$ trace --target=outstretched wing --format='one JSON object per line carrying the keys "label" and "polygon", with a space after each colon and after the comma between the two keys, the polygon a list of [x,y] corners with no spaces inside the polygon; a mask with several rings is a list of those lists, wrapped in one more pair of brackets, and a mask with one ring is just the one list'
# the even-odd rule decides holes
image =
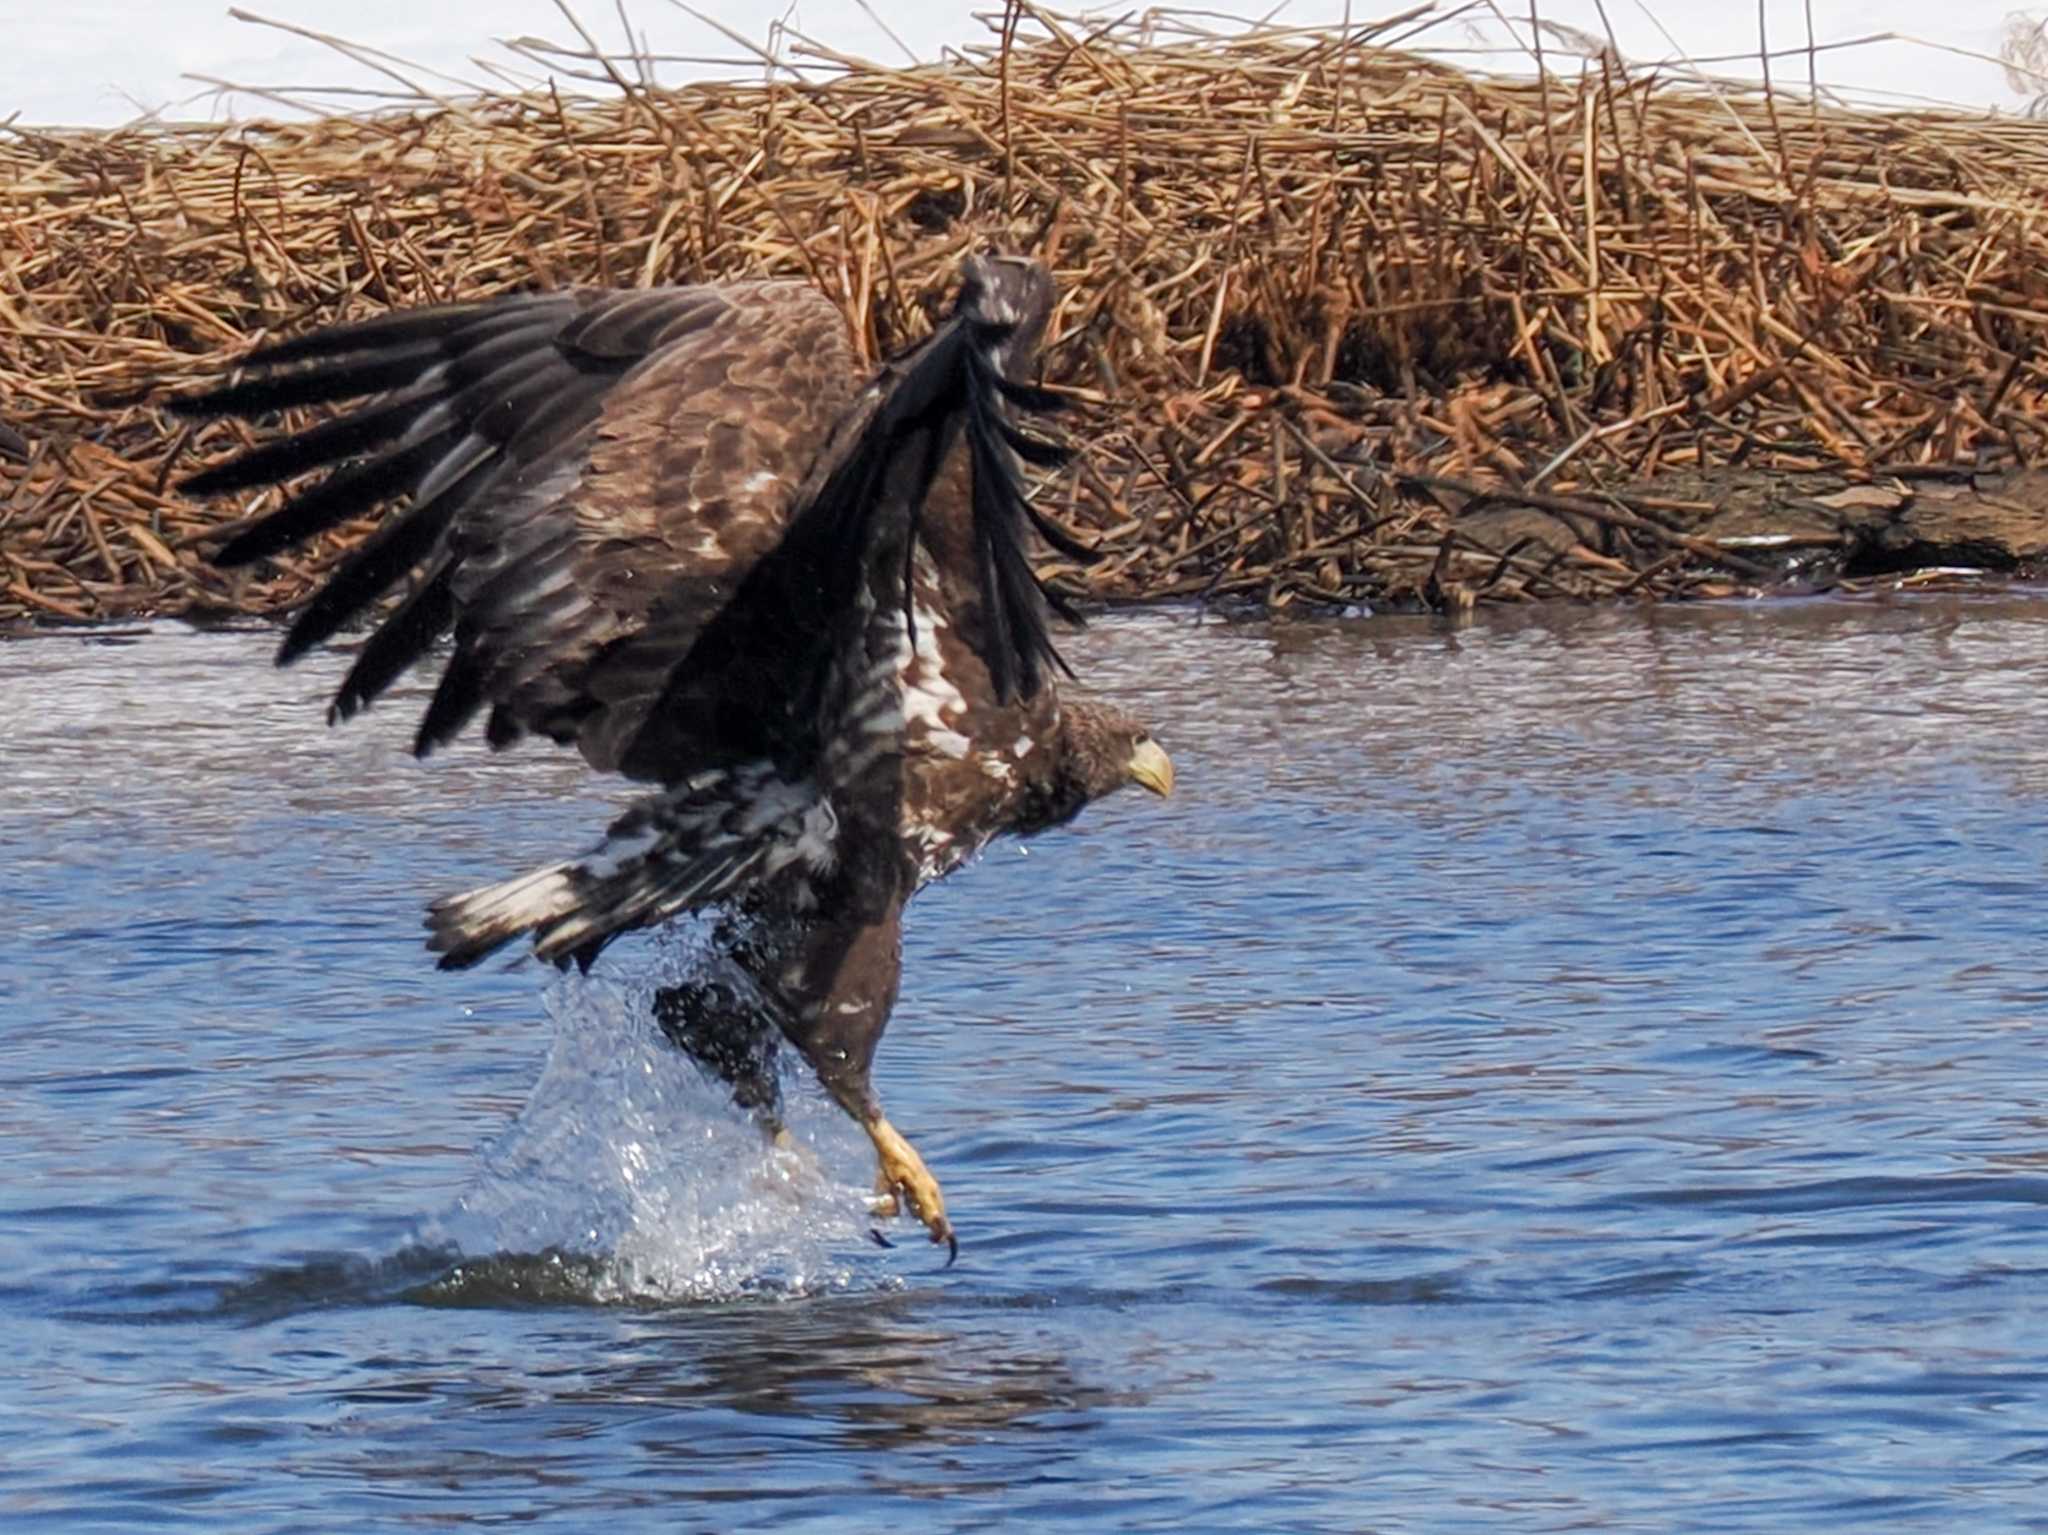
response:
{"label": "outstretched wing", "polygon": [[856,360],[837,309],[811,288],[793,282],[757,282],[619,292],[578,290],[395,313],[268,346],[245,359],[237,382],[171,403],[182,415],[255,416],[292,406],[365,399],[353,412],[258,447],[192,478],[185,488],[203,495],[285,482],[317,469],[329,472],[214,555],[225,566],[273,555],[347,519],[400,502],[296,618],[278,655],[287,664],[410,577],[410,595],[377,626],[336,694],[330,717],[347,718],[373,701],[451,629],[456,643],[414,743],[421,754],[453,738],[486,705],[493,745],[532,731],[577,744],[596,767],[615,768],[671,672],[782,534],[806,472],[857,389]]}
{"label": "outstretched wing", "polygon": [[[633,806],[585,856],[436,904],[428,921],[444,965],[469,964],[528,930],[544,958],[588,960],[616,933],[766,888],[793,910],[828,904],[837,920],[873,921],[900,907],[918,881],[918,859],[902,845],[904,759],[929,727],[910,695],[932,652],[929,628],[971,619],[983,679],[998,697],[1036,694],[1056,657],[1047,626],[1048,596],[1033,577],[1024,546],[1032,525],[1063,549],[1086,553],[1029,505],[1019,478],[1019,455],[1048,462],[1056,451],[1017,424],[1013,411],[1048,408],[1051,398],[1013,378],[1028,365],[1050,303],[1050,279],[1033,264],[974,259],[954,315],[921,348],[886,369],[855,401],[810,475],[784,538],[758,561],[669,674],[658,703],[620,760],[637,777],[691,756],[688,733],[723,708],[722,743],[743,755],[669,779],[670,788]],[[976,593],[971,616],[935,605],[946,589]]]}
{"label": "outstretched wing", "polygon": [[1049,610],[1078,624],[1079,614],[1035,578],[1027,551],[1031,529],[1068,556],[1086,561],[1093,554],[1043,515],[1026,496],[1018,459],[1049,466],[1065,452],[1020,427],[1015,413],[1057,410],[1057,398],[1024,382],[1054,298],[1051,279],[1039,264],[1014,258],[969,257],[954,312],[923,344],[883,369],[854,400],[808,475],[790,526],[674,667],[640,737],[621,756],[633,777],[658,776],[657,764],[687,760],[685,734],[734,692],[732,678],[749,679],[739,695],[755,702],[755,751],[808,764],[846,727],[846,664],[859,671],[873,647],[890,644],[886,630],[868,633],[877,605],[899,613],[903,638],[916,644],[914,557],[920,552],[935,565],[950,606],[960,605],[997,700],[1036,694],[1048,666],[1063,666],[1049,634]]}

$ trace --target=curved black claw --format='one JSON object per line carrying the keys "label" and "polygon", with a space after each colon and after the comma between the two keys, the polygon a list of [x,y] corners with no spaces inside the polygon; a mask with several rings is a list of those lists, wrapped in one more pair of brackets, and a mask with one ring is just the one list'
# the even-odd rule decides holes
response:
{"label": "curved black claw", "polygon": [[959,1245],[957,1236],[949,1231],[944,1239],[948,1248],[948,1257],[946,1262],[942,1267],[942,1272],[951,1268],[957,1260]]}
{"label": "curved black claw", "polygon": [[870,1228],[868,1234],[874,1243],[879,1247],[885,1249],[893,1249],[896,1244],[889,1239],[878,1229]]}

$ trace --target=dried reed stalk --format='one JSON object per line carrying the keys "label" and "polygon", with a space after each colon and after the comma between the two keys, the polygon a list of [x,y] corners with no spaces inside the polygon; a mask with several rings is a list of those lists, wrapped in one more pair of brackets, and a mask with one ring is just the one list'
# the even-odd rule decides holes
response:
{"label": "dried reed stalk", "polygon": [[579,282],[672,283],[776,273],[807,277],[836,299],[869,354],[900,348],[930,325],[964,250],[994,234],[1022,240],[1054,263],[1064,293],[1047,369],[1080,403],[1082,457],[1045,494],[1107,557],[1059,578],[1100,598],[1239,596],[1286,604],[1574,598],[1725,590],[1758,572],[1625,488],[1667,471],[1832,466],[1863,474],[1907,464],[2042,457],[2048,293],[2048,142],[2030,122],[1938,114],[1882,115],[1667,83],[1603,59],[1574,78],[1482,78],[1392,48],[1420,13],[1339,33],[1260,29],[1222,38],[1162,14],[1094,30],[1019,2],[995,41],[934,66],[894,70],[814,52],[802,79],[650,89],[643,64],[561,52],[554,63],[626,87],[617,95],[511,94],[309,121],[75,132],[0,129],[0,423],[0,560],[0,622],[119,618],[150,611],[272,610],[297,601],[359,527],[328,537],[309,555],[229,580],[201,558],[221,526],[262,509],[191,505],[173,483],[239,443],[233,426],[181,432],[154,401],[224,366],[254,338],[401,304]]}

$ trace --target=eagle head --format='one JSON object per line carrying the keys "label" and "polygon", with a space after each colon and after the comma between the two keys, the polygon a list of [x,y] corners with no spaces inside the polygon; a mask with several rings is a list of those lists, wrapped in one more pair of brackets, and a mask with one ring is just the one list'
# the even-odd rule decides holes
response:
{"label": "eagle head", "polygon": [[1128,785],[1136,785],[1164,798],[1174,787],[1172,760],[1136,716],[1099,700],[1068,697],[1062,699],[1054,784],[1036,829],[1069,821],[1087,804]]}

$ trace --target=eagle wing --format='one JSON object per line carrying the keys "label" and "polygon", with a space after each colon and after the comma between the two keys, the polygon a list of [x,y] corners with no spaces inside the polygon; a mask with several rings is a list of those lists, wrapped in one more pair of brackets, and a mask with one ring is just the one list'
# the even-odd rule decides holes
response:
{"label": "eagle wing", "polygon": [[429,922],[446,964],[467,963],[529,929],[544,956],[588,960],[616,932],[771,887],[801,910],[828,887],[837,921],[886,920],[916,885],[918,863],[903,850],[904,758],[948,728],[919,709],[938,627],[952,624],[975,658],[970,686],[1001,704],[1038,694],[1054,651],[1047,611],[1070,613],[1033,576],[1025,546],[1030,527],[1069,554],[1087,554],[1025,498],[1018,463],[1060,456],[1016,420],[1054,402],[1023,381],[1051,306],[1051,278],[1030,261],[970,257],[954,312],[925,343],[862,387],[838,313],[814,291],[788,282],[536,295],[392,314],[273,345],[248,357],[236,382],[173,403],[188,416],[240,416],[346,400],[368,404],[202,472],[187,488],[218,493],[328,472],[216,554],[227,565],[275,554],[350,517],[399,502],[297,617],[279,654],[287,663],[406,580],[410,593],[375,629],[337,693],[330,716],[344,719],[375,699],[451,629],[456,643],[415,740],[422,753],[452,738],[486,705],[495,746],[532,731],[577,744],[593,765],[665,786],[628,810],[591,854],[437,905]]}
{"label": "eagle wing", "polygon": [[[451,629],[456,642],[414,741],[420,754],[452,739],[486,706],[494,746],[532,732],[577,745],[596,768],[617,769],[671,672],[783,533],[807,470],[858,390],[857,361],[837,309],[804,284],[767,281],[622,292],[576,290],[401,312],[267,346],[243,360],[244,375],[227,386],[171,402],[183,415],[252,416],[292,406],[370,399],[352,412],[250,450],[187,481],[188,491],[216,494],[331,471],[217,552],[215,562],[234,566],[277,553],[350,518],[402,500],[297,616],[279,652],[280,665],[297,658],[410,577],[410,593],[374,630],[336,694],[329,717],[343,720],[370,704]],[[698,770],[698,762],[654,763],[642,754],[641,774],[665,781]]]}
{"label": "eagle wing", "polygon": [[[1030,506],[1019,478],[1019,456],[1048,461],[1056,451],[1018,425],[1014,411],[1049,408],[1051,399],[1011,377],[1029,360],[1050,304],[1050,281],[1035,264],[975,259],[954,314],[920,349],[883,371],[852,403],[808,476],[787,529],[698,633],[619,761],[633,777],[664,777],[669,787],[636,803],[585,856],[436,904],[428,921],[444,965],[467,965],[527,930],[543,958],[588,961],[616,933],[771,887],[784,906],[801,912],[828,905],[834,926],[854,931],[891,923],[919,880],[918,852],[904,846],[905,758],[946,725],[920,710],[936,629],[958,620],[974,635],[975,678],[996,700],[1038,695],[1055,654],[1046,612],[1065,609],[1033,577],[1024,545],[1031,526],[1063,548],[1085,553]],[[715,720],[722,760],[706,762],[700,741]],[[950,613],[933,604],[947,590],[974,594]]]}

